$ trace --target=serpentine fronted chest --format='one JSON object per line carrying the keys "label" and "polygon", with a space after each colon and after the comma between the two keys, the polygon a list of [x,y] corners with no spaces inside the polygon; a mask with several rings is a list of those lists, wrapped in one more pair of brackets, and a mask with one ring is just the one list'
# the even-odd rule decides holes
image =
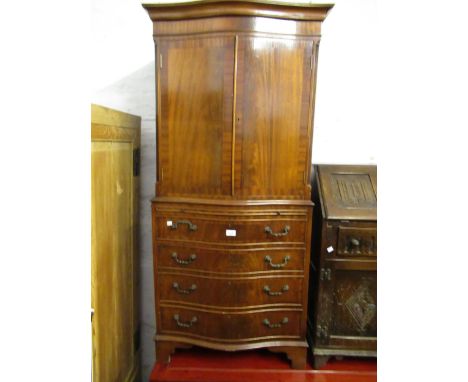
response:
{"label": "serpentine fronted chest", "polygon": [[158,360],[168,362],[175,348],[195,345],[229,351],[266,347],[273,351],[286,352],[296,368],[305,367],[307,343],[306,338],[310,241],[312,221],[311,180],[311,155],[316,73],[321,24],[332,5],[282,5],[265,1],[230,1],[214,0],[176,4],[144,4],[152,21],[156,51],[157,131],[157,172],[156,195],[152,203],[153,241],[157,332],[155,336]]}

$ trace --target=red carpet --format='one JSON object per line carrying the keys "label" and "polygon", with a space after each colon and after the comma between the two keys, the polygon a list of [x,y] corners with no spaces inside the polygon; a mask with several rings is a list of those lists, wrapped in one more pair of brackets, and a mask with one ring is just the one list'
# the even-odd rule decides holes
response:
{"label": "red carpet", "polygon": [[320,370],[313,370],[309,364],[306,370],[294,370],[290,368],[289,363],[285,355],[272,353],[265,350],[261,350],[238,352],[221,352],[195,348],[188,350],[177,350],[173,356],[170,365],[156,363],[150,377],[150,382],[242,382],[246,381],[251,382],[377,382],[377,363],[375,359],[353,358],[345,358],[340,361],[332,359]]}

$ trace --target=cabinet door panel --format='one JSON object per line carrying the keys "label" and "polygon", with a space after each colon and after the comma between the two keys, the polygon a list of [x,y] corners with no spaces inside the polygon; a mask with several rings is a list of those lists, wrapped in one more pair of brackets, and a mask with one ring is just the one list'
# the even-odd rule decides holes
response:
{"label": "cabinet door panel", "polygon": [[335,304],[333,308],[334,325],[332,331],[336,336],[353,336],[376,337],[377,325],[377,306],[376,283],[376,271],[352,270],[345,270],[335,269],[334,280],[334,288]]}
{"label": "cabinet door panel", "polygon": [[338,262],[326,262],[319,272],[322,286],[319,297],[319,308],[320,314],[317,321],[317,332],[316,340],[318,345],[335,346],[352,349],[371,350],[376,350],[377,326],[377,283],[376,262],[360,261]]}
{"label": "cabinet door panel", "polygon": [[159,43],[160,61],[159,69],[160,123],[158,134],[159,162],[159,196],[201,196],[218,197],[231,194],[232,115],[234,70],[234,37],[200,37],[177,40],[165,40]]}
{"label": "cabinet door panel", "polygon": [[305,197],[305,182],[308,165],[307,160],[310,141],[309,130],[309,111],[310,105],[312,41],[264,37],[247,37],[239,39],[238,54],[236,120],[236,166],[235,170],[236,188],[241,196],[247,198],[269,197],[290,199]]}

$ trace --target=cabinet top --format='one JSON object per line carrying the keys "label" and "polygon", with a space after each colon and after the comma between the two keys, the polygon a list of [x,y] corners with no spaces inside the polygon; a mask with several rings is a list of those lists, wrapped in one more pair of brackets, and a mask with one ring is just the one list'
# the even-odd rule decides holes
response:
{"label": "cabinet top", "polygon": [[152,21],[161,20],[175,20],[190,19],[221,16],[247,16],[266,17],[282,19],[317,21],[324,21],[328,12],[334,5],[333,3],[314,3],[292,2],[269,0],[203,0],[181,1],[173,0],[172,2],[150,1],[142,1],[142,5],[148,12]]}
{"label": "cabinet top", "polygon": [[138,128],[141,124],[141,117],[102,106],[94,104],[91,104],[91,123],[100,125],[113,126],[117,126],[127,128]]}
{"label": "cabinet top", "polygon": [[353,220],[366,220],[377,221],[377,167],[372,165],[317,165],[315,169],[318,191],[324,217],[328,219]]}

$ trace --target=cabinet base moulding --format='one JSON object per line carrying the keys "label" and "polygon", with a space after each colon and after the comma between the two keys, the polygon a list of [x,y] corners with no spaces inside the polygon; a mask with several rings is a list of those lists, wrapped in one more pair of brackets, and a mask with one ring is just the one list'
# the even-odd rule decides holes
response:
{"label": "cabinet base moulding", "polygon": [[175,353],[176,349],[188,349],[194,346],[198,346],[210,349],[232,352],[249,350],[263,348],[267,348],[270,352],[277,353],[285,353],[287,357],[291,362],[292,369],[304,369],[306,366],[308,345],[306,341],[269,341],[253,343],[248,343],[232,345],[213,343],[201,340],[193,340],[187,341],[187,338],[169,339],[165,336],[156,336],[156,361],[161,363],[168,364],[171,360],[171,356]]}

